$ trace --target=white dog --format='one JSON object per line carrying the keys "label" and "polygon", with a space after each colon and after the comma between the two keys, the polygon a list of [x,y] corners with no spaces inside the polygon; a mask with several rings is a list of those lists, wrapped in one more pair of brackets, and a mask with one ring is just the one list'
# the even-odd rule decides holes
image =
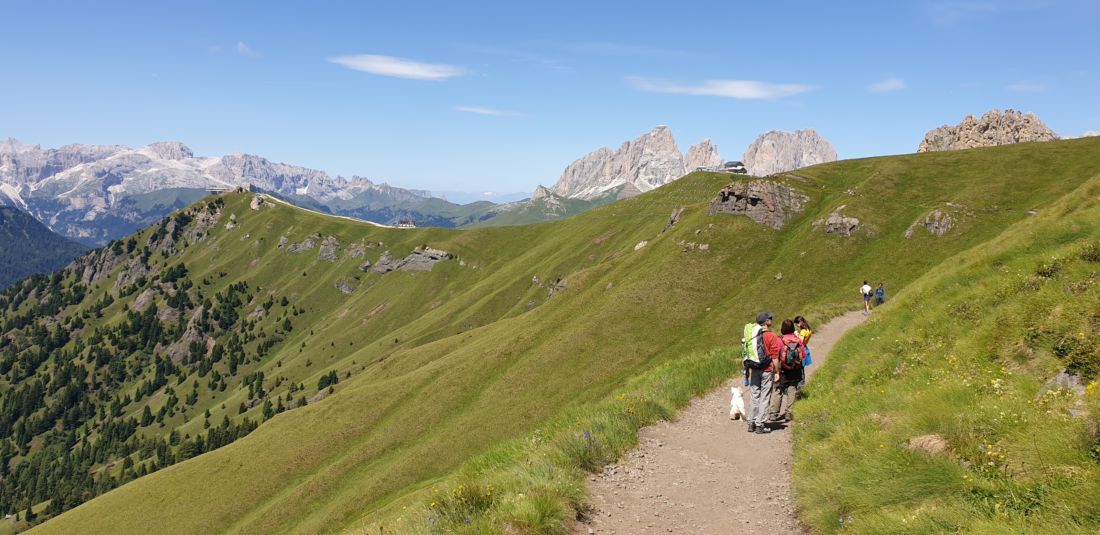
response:
{"label": "white dog", "polygon": [[747,415],[742,392],[740,387],[736,386],[731,387],[731,403],[729,416],[731,420],[738,420],[736,419],[747,420]]}

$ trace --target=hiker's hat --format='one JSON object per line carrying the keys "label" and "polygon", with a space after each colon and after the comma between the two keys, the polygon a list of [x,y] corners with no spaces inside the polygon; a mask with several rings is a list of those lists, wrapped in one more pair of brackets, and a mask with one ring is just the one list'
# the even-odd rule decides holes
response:
{"label": "hiker's hat", "polygon": [[768,320],[774,317],[772,313],[768,312],[760,312],[755,319],[758,324],[763,324]]}

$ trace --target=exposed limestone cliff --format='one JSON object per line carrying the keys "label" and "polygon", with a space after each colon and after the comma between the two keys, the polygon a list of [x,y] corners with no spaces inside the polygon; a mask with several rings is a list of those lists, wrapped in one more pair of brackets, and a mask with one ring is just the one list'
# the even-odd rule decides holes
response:
{"label": "exposed limestone cliff", "polygon": [[742,160],[749,174],[755,176],[767,176],[821,163],[836,161],[837,157],[836,150],[831,144],[811,128],[792,132],[770,131],[758,137],[747,149]]}

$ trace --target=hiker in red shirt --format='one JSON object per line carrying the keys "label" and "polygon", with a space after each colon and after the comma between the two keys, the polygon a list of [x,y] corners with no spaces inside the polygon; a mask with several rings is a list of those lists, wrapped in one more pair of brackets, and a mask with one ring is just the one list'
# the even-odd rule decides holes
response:
{"label": "hiker in red shirt", "polygon": [[[745,331],[750,335],[746,337],[748,346],[745,351],[751,355],[751,360],[762,367],[749,367],[750,405],[748,431],[763,434],[771,431],[765,424],[771,402],[772,391],[779,378],[779,358],[782,345],[778,336],[769,330],[773,316],[770,312],[761,312],[757,317],[757,326],[752,333],[748,332],[748,325]],[[761,354],[762,358],[756,356]]]}

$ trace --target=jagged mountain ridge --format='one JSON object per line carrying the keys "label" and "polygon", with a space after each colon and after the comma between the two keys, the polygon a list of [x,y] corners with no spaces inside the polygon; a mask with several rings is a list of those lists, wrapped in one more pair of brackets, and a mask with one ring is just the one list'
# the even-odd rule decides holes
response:
{"label": "jagged mountain ridge", "polygon": [[[393,218],[421,215],[430,219],[434,213],[419,214],[415,206],[432,199],[430,192],[399,188],[356,176],[346,179],[314,169],[271,161],[258,155],[233,153],[218,157],[196,157],[186,145],[177,141],[160,142],[136,149],[118,145],[68,145],[55,149],[46,149],[8,139],[0,143],[0,201],[20,207],[60,234],[92,244],[102,244],[150,224],[172,210],[189,204],[211,189],[252,188],[281,196],[309,198],[324,207],[373,220],[388,215]],[[403,208],[387,212],[382,208],[399,206]],[[453,208],[441,200],[442,208]]]}
{"label": "jagged mountain ridge", "polygon": [[590,153],[568,165],[558,180],[550,189],[554,194],[564,197],[590,200],[603,196],[612,189],[621,188],[631,192],[644,193],[679,178],[699,166],[716,167],[722,163],[717,148],[708,138],[688,149],[687,158],[680,150],[668,126],[660,125],[649,132],[623,144],[615,151],[604,147]]}

